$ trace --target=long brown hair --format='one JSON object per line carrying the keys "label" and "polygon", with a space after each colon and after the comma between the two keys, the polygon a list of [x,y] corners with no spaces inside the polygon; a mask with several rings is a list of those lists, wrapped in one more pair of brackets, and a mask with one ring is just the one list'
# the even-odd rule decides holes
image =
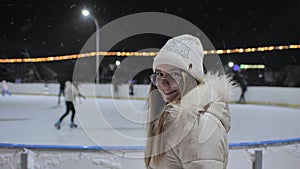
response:
{"label": "long brown hair", "polygon": [[[164,131],[166,131],[166,126],[164,125],[165,121],[168,116],[168,112],[164,110],[166,110],[167,103],[163,99],[156,86],[151,83],[147,101],[147,106],[149,114],[148,113],[147,140],[145,150],[145,155],[144,159],[146,168],[150,166],[149,165],[152,158],[154,164],[158,164],[161,159],[164,155],[164,141],[165,143]],[[181,97],[195,87],[200,83],[188,73],[182,72],[183,81],[182,79],[182,86],[181,93],[174,101],[180,101]]]}

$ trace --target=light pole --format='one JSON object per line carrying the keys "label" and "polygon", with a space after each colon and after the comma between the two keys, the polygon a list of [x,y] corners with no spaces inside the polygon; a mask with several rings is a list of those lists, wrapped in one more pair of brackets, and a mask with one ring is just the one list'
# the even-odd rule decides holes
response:
{"label": "light pole", "polygon": [[99,24],[97,20],[94,16],[90,14],[88,10],[84,9],[83,11],[82,9],[82,14],[87,17],[90,17],[93,21],[96,27],[96,57],[95,55],[96,59],[96,81],[97,85],[99,82],[99,78],[100,72],[99,73],[100,65],[100,59],[98,53],[99,55],[99,30],[98,32],[99,28]]}

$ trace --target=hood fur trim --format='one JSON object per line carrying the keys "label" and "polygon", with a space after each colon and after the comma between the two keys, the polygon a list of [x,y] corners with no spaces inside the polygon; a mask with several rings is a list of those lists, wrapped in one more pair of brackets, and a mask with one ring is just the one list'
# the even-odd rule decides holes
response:
{"label": "hood fur trim", "polygon": [[237,89],[238,89],[234,82],[231,78],[225,75],[220,75],[209,72],[205,75],[204,79],[204,83],[199,85],[195,88],[190,91],[187,95],[183,96],[181,105],[187,108],[196,106],[197,107],[203,107],[210,103],[215,102],[224,102],[226,103],[230,101],[233,97]]}
{"label": "hood fur trim", "polygon": [[230,125],[230,113],[228,110],[227,104],[233,97],[236,91],[238,93],[238,88],[236,84],[229,76],[223,75],[213,74],[211,71],[205,74],[203,83],[197,86],[184,96],[182,98],[180,102],[172,103],[168,104],[172,107],[167,110],[170,114],[172,121],[174,120],[178,122],[182,123],[196,122],[199,116],[199,112],[207,112],[214,115],[216,117],[222,122],[224,127],[229,131]]}

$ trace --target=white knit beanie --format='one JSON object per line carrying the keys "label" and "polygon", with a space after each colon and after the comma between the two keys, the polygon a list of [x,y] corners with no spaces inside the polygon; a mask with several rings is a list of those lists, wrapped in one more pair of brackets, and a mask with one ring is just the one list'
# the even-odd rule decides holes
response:
{"label": "white knit beanie", "polygon": [[202,81],[204,76],[203,63],[203,58],[204,54],[202,45],[199,39],[191,35],[185,34],[186,35],[181,35],[173,38],[167,41],[166,43],[160,50],[154,59],[153,64],[153,70],[155,71],[157,65],[162,64],[167,64],[175,66],[189,73],[195,78],[200,81]]}

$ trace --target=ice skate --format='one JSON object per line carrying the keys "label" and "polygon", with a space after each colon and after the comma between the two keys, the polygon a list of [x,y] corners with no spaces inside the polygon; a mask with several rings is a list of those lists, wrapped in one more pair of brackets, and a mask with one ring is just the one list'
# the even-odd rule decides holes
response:
{"label": "ice skate", "polygon": [[62,127],[60,125],[61,123],[62,122],[58,121],[54,124],[55,126],[58,130]]}
{"label": "ice skate", "polygon": [[70,123],[70,128],[77,128],[77,124],[76,124],[73,122]]}

